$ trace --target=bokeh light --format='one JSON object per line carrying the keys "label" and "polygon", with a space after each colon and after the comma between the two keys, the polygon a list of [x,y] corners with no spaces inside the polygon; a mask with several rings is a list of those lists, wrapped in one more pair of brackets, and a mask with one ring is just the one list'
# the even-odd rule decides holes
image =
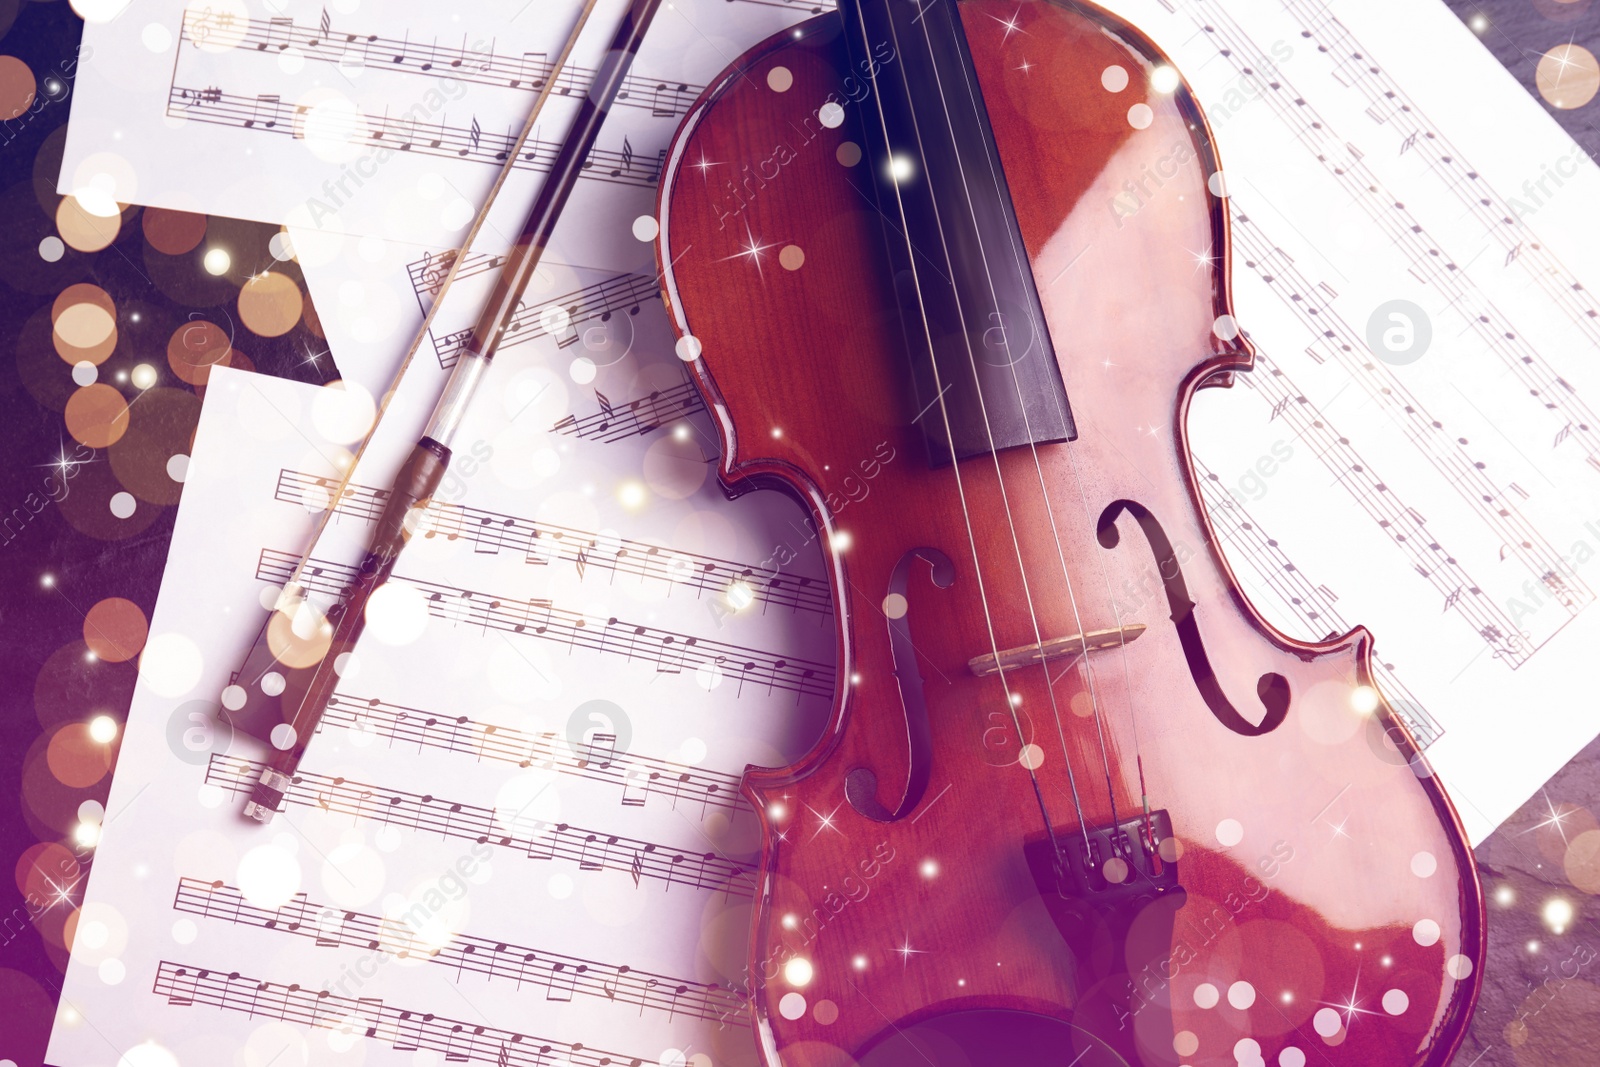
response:
{"label": "bokeh light", "polygon": [[96,383],[79,389],[69,398],[64,415],[67,430],[75,440],[96,449],[105,448],[119,440],[126,433],[129,423],[127,402],[116,388],[102,383]]}
{"label": "bokeh light", "polygon": [[278,337],[290,331],[300,320],[304,301],[298,285],[285,274],[268,271],[252,277],[246,281],[239,294],[238,309],[242,322],[253,332],[264,337]]}
{"label": "bokeh light", "polygon": [[99,286],[87,283],[78,283],[67,287],[58,295],[51,306],[52,340],[56,352],[64,362],[75,365],[85,361],[98,366],[114,351],[118,336],[116,324],[117,308],[111,297]]}
{"label": "bokeh light", "polygon": [[1554,108],[1568,110],[1581,107],[1589,103],[1600,89],[1600,64],[1593,53],[1581,46],[1571,43],[1562,43],[1552,48],[1539,59],[1535,74],[1535,82],[1542,97]]}
{"label": "bokeh light", "polygon": [[182,255],[195,249],[204,238],[207,227],[207,220],[204,214],[151,207],[143,210],[141,222],[145,237],[152,247],[166,255]]}
{"label": "bokeh light", "polygon": [[56,729],[47,743],[47,763],[52,774],[61,784],[80,789],[95,785],[107,774],[112,764],[112,755],[105,745],[94,740],[87,723],[67,723]]}
{"label": "bokeh light", "polygon": [[229,334],[216,324],[203,319],[192,319],[175,329],[167,343],[167,359],[170,367],[180,380],[195,386],[203,386],[208,383],[210,371],[214,366],[235,366],[239,354],[233,347]]}
{"label": "bokeh light", "polygon": [[36,80],[32,71],[24,61],[14,56],[0,54],[0,121],[7,121],[23,115],[34,102],[36,91]]}
{"label": "bokeh light", "polygon": [[124,437],[110,448],[110,466],[119,483],[138,500],[162,506],[176,504],[181,496],[182,484],[171,476],[168,465],[174,456],[189,453],[201,410],[201,401],[186,389],[160,387],[147,390],[130,409],[130,424]]}
{"label": "bokeh light", "polygon": [[142,610],[133,601],[119,597],[108,597],[94,604],[85,614],[82,628],[85,642],[89,650],[100,660],[116,663],[125,662],[137,656],[144,646],[148,633],[148,622]]}
{"label": "bokeh light", "polygon": [[76,195],[62,197],[55,216],[58,233],[67,245],[81,252],[97,252],[109,246],[119,235],[121,224],[121,213],[102,215],[90,208],[95,206]]}

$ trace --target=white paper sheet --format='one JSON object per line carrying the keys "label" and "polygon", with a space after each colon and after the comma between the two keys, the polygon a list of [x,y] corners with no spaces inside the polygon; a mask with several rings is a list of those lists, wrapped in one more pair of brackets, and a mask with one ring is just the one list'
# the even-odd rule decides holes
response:
{"label": "white paper sheet", "polygon": [[[1592,218],[1600,171],[1442,4],[1296,0],[1281,4],[1117,0],[1109,5],[1153,36],[1192,83],[1217,137],[1233,221],[1233,281],[1238,317],[1263,358],[1229,390],[1204,390],[1189,420],[1206,496],[1225,551],[1255,604],[1288,633],[1317,638],[1363,623],[1375,634],[1380,682],[1423,739],[1475,842],[1490,833],[1596,733],[1594,719],[1573,707],[1598,633],[1593,591],[1600,586],[1600,425],[1588,399],[1600,393],[1595,353],[1600,347],[1600,251]],[[1389,364],[1369,348],[1368,322],[1391,300],[1409,300],[1427,317],[1432,343],[1415,363]]]}
{"label": "white paper sheet", "polygon": [[[1218,138],[1234,224],[1234,286],[1239,318],[1261,352],[1258,370],[1229,390],[1204,390],[1191,415],[1193,444],[1224,550],[1259,607],[1285,632],[1314,640],[1364,624],[1378,637],[1377,678],[1439,768],[1475,841],[1487,835],[1596,732],[1567,700],[1579,690],[1597,577],[1585,564],[1600,551],[1599,424],[1583,398],[1597,383],[1592,356],[1600,343],[1600,307],[1581,279],[1600,277],[1600,252],[1584,209],[1600,191],[1600,172],[1446,10],[1418,2],[1374,18],[1357,4],[1292,3],[1274,14],[1243,2],[1177,6],[1131,0],[1111,6],[1153,35],[1190,79]],[[415,329],[447,250],[369,244],[343,247],[305,267],[310,290],[329,315],[329,342],[345,373],[376,388],[392,372],[401,340]],[[652,283],[643,272],[578,272],[550,266],[520,316],[535,335],[540,321],[561,327],[565,347],[546,347],[546,357],[580,381],[627,342],[664,351],[670,339],[619,322]],[[1382,306],[1400,298],[1421,309],[1433,338],[1421,359],[1401,366],[1372,356],[1367,324]],[[423,352],[443,364],[487,283],[487,271],[457,287]],[[622,396],[596,382],[593,412],[624,407],[649,393]],[[628,218],[564,222],[596,233],[632,231]],[[490,239],[471,262],[487,266],[500,247]],[[1440,45],[1421,55],[1408,43],[1423,38]]]}
{"label": "white paper sheet", "polygon": [[[649,193],[614,183],[576,206],[528,300],[525,347],[507,348],[451,486],[440,535],[418,540],[402,569],[419,583],[394,605],[394,625],[425,620],[412,642],[372,648],[307,772],[325,776],[258,845],[243,846],[225,771],[191,731],[248,644],[274,567],[299,545],[341,432],[339,395],[221,371],[214,380],[83,915],[50,1062],[105,1065],[146,1039],[173,1050],[180,1062],[225,1062],[241,1046],[263,1062],[401,1062],[408,1010],[462,1023],[428,1032],[438,1058],[500,1029],[575,1042],[654,1062],[749,1056],[746,1033],[585,988],[566,1001],[561,955],[692,982],[735,982],[746,923],[734,897],[613,868],[527,854],[627,838],[694,853],[702,832],[733,859],[750,855],[732,814],[666,795],[575,772],[507,764],[488,731],[554,752],[582,701],[613,700],[634,730],[630,767],[684,766],[725,787],[746,761],[779,762],[813,734],[824,703],[726,674],[712,691],[614,652],[574,651],[526,627],[576,635],[571,611],[645,627],[659,658],[663,631],[765,650],[765,666],[829,658],[828,616],[801,606],[708,609],[717,593],[627,574],[613,541],[545,563],[525,560],[535,527],[602,531],[759,567],[782,544],[814,568],[798,513],[762,496],[728,504],[704,485],[673,503],[692,443],[709,459],[706,427],[687,409],[659,307],[626,277],[649,277],[650,248],[631,229]],[[1377,635],[1383,685],[1433,743],[1428,753],[1479,840],[1594,733],[1571,703],[1592,641],[1600,508],[1593,480],[1596,309],[1585,282],[1600,275],[1585,208],[1600,190],[1595,170],[1441,5],[1120,1],[1114,5],[1168,48],[1207,106],[1230,178],[1238,312],[1264,358],[1233,390],[1206,390],[1190,420],[1219,537],[1253,599],[1286,631],[1314,637],[1364,622]],[[493,173],[483,161],[398,155],[319,229],[304,204],[339,165],[307,166],[308,143],[270,131],[196,121],[158,138],[167,104],[118,111],[117,86],[157,84],[128,54],[149,31],[128,16],[92,31],[62,188],[105,185],[119,198],[281,221],[305,207],[296,245],[344,374],[381,390],[428,295],[421,279],[467,222],[460,207]],[[482,276],[464,281],[393,408],[395,430],[358,481],[381,486],[431,399]],[[705,79],[767,31],[746,8],[779,27],[804,9],[723,2],[701,22],[718,29],[679,77]],[[408,915],[488,970],[395,960],[351,944],[382,915]],[[1434,338],[1422,360],[1395,366],[1361,352],[1374,310],[1396,298],[1423,308]],[[301,1004],[284,986],[336,987],[340,1012],[369,1013],[381,1039],[365,1042],[271,1018]],[[522,809],[586,832],[477,856],[468,829]],[[292,862],[308,902],[280,931],[207,880],[279,889]],[[252,98],[284,71],[264,50],[226,69]],[[359,497],[321,554],[347,563],[360,532]],[[450,41],[449,11],[403,5],[401,23]],[[427,76],[364,69],[406,87],[352,98],[376,115]],[[171,4],[152,19],[169,27],[158,84],[172,87],[179,8]],[[180,141],[229,178],[203,182],[174,165]],[[302,70],[331,84],[345,75],[308,53]],[[511,974],[515,944],[550,967]],[[330,34],[370,14],[334,8]],[[320,8],[282,12],[320,31]],[[496,37],[497,56],[539,45]],[[649,507],[628,515],[641,483]],[[236,739],[227,759],[253,755]]]}
{"label": "white paper sheet", "polygon": [[[103,198],[296,226],[318,236],[355,235],[447,246],[464,234],[576,19],[580,3],[483,0],[470,8],[412,0],[363,5],[305,0],[153,0],[85,28],[86,61],[80,66],[59,191],[93,190]],[[630,219],[650,211],[661,157],[681,116],[704,85],[749,45],[812,13],[816,6],[779,0],[675,0],[662,5],[592,155],[592,165],[575,190],[569,211],[578,217]],[[529,204],[625,8],[621,0],[602,0],[592,16],[501,199]],[[580,249],[553,248],[556,258],[627,270],[648,261],[623,230],[610,245],[587,233]],[[508,244],[521,218],[515,211],[504,232]]]}
{"label": "white paper sheet", "polygon": [[[331,502],[327,486],[367,408],[359,395],[224,370],[212,377],[160,595],[48,1058],[57,1065],[435,1063],[458,1056],[499,1064],[748,1063],[754,1051],[740,1003],[756,824],[736,786],[746,764],[789,762],[817,737],[833,685],[831,607],[821,574],[793,564],[774,574],[774,545],[803,542],[808,526],[793,503],[769,493],[727,502],[698,446],[704,425],[661,439],[600,443],[543,429],[572,406],[568,389],[547,370],[508,359],[496,364],[462,435],[452,476],[369,615],[369,628],[283,814],[267,829],[240,820],[244,774],[265,756],[259,743],[208,727],[217,702],[321,508],[338,515],[317,547],[311,586],[329,593],[359,548],[406,438],[382,430],[345,498]],[[394,410],[413,413],[425,400],[402,389]]]}

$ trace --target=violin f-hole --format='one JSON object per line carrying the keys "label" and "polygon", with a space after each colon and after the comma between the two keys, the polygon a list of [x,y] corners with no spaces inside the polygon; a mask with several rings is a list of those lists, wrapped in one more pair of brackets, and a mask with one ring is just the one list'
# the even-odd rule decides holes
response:
{"label": "violin f-hole", "polygon": [[[871,768],[860,766],[849,771],[845,778],[844,792],[847,800],[856,812],[877,822],[893,822],[905,818],[921,803],[931,779],[932,743],[930,723],[923,691],[923,680],[918,670],[908,610],[898,617],[887,619],[894,673],[899,685],[906,726],[909,755],[909,772],[904,793],[898,805],[891,811],[877,798],[877,776]],[[937,549],[921,547],[911,549],[902,555],[891,574],[887,593],[905,598],[913,562],[919,558],[929,564],[931,581],[939,588],[948,588],[955,581],[955,569],[948,557]]]}
{"label": "violin f-hole", "polygon": [[1111,503],[1102,513],[1097,525],[1097,539],[1104,548],[1115,548],[1121,538],[1115,522],[1124,511],[1135,519],[1144,533],[1156,560],[1157,568],[1192,678],[1207,707],[1222,725],[1242,736],[1258,736],[1276,729],[1286,719],[1291,697],[1288,679],[1274,672],[1262,674],[1256,683],[1257,694],[1266,712],[1260,723],[1252,723],[1235,708],[1223,690],[1209,661],[1176,553],[1161,524],[1147,508],[1132,500],[1120,499]]}

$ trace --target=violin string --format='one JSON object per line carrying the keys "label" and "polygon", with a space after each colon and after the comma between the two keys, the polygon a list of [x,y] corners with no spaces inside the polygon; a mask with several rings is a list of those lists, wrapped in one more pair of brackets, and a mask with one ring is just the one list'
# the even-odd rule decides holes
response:
{"label": "violin string", "polygon": [[[918,250],[912,238],[898,182],[891,176],[890,181],[906,245],[919,316],[928,345],[937,403],[951,453],[952,469],[971,553],[991,651],[995,658],[1008,712],[1017,735],[1020,749],[1028,744],[1006,669],[999,656],[999,646],[983,577],[982,566],[955,445],[955,440],[937,360],[933,353],[933,334],[923,295],[917,263]],[[1054,849],[1059,851],[1055,830],[1035,767],[1019,758],[1029,777],[1045,828]],[[894,147],[889,135],[887,120],[879,93],[871,93],[883,144],[892,160]],[[863,46],[870,55],[872,45],[862,10],[858,5],[856,16]],[[1074,782],[1072,799],[1082,828],[1086,825]],[[898,51],[901,45],[891,19],[888,30]],[[874,71],[872,79],[875,86],[880,72]],[[918,152],[922,156],[920,134],[918,130]]]}
{"label": "violin string", "polygon": [[[1147,829],[1151,812],[1142,759],[1138,709],[1133,686],[1122,611],[1112,588],[1103,550],[1092,552],[1118,634],[1118,650],[1123,670],[1126,704],[1133,743],[1136,769],[1139,782],[1140,804]],[[1082,656],[1103,760],[1106,764],[1108,796],[1111,792],[1110,770],[1102,716],[1086,644]],[[1077,491],[1080,508],[1087,528],[1093,530],[1097,525],[1089,504],[1075,450],[1067,446],[1065,451]],[[1041,479],[1041,491],[1046,493],[1047,512],[1050,516],[1058,553],[1061,547],[1047,493]],[[1059,415],[1064,421],[1069,414],[1058,393],[1053,399]],[[1076,599],[1072,597],[1072,604],[1079,634],[1084,633]],[[1013,243],[1013,253],[1026,270],[1025,251]],[[1112,799],[1113,824],[1116,820],[1114,795]],[[1071,593],[1071,582],[1068,576],[1069,597]]]}
{"label": "violin string", "polygon": [[[1121,608],[1112,589],[1103,551],[1096,551],[1094,556],[1118,632],[1119,654],[1123,669],[1125,690],[1139,782],[1140,802],[1146,830],[1150,825],[1151,809],[1145,779],[1140,742],[1138,707],[1135,698]],[[1093,525],[1092,514],[1075,455],[1069,449],[1068,462],[1072,470],[1085,520]]]}
{"label": "violin string", "polygon": [[[1078,634],[1086,634],[1070,571],[1066,561],[1059,528],[1043,471],[1011,345],[1011,334],[1001,316],[1001,335],[1036,474],[1065,588]],[[1098,692],[1086,645],[1082,654],[1091,710],[1096,726],[1112,825],[1119,823],[1108,749],[1106,744]],[[1044,674],[1063,755],[1070,765],[1070,756],[1063,723],[1056,703],[1054,686],[1041,639],[1039,644],[1040,666]],[[958,154],[956,164],[969,214],[976,228],[978,221],[965,168]],[[1015,236],[1007,227],[1007,237],[1015,267],[1025,273],[1032,270]],[[999,303],[985,245],[980,241],[977,246],[978,255],[983,264],[995,308],[999,313]],[[934,76],[941,105],[945,109],[947,127],[953,127],[943,81],[935,67]],[[979,89],[971,82],[964,65],[961,69],[969,99],[976,106],[982,98]],[[948,28],[953,35],[958,32],[951,7],[947,4],[942,7],[942,15],[953,24]],[[1028,324],[1035,331],[1031,336],[1043,334],[1043,324],[1034,323],[1029,309]],[[992,178],[998,183],[1000,179],[992,159],[989,164]],[[1058,411],[1065,426],[1067,417],[1057,398]],[[923,20],[923,34],[931,42],[927,20]]]}
{"label": "violin string", "polygon": [[[967,329],[966,312],[957,300],[954,306],[960,322],[961,332],[989,446],[989,454],[994,465],[1001,501],[1017,562],[1022,591],[1040,660],[1040,668],[1046,683],[1045,689],[1060,744],[1074,806],[1079,818],[1079,827],[1087,850],[1089,844],[1087,820],[1084,816],[1070,750],[1066,742],[1064,724],[1057,694],[1049,682],[1049,667],[1044,655],[1044,635],[1040,626],[1032,588],[1008,489],[995,442],[982,385],[977,356],[973,347],[971,331]],[[954,141],[956,137],[943,78],[938,73],[937,64],[929,64],[933,72],[934,85],[944,116],[945,133]],[[956,167],[966,199],[968,216],[976,229],[978,225],[964,166],[957,154]],[[998,309],[998,301],[986,253],[980,243],[977,251],[988,279],[991,299]],[[930,57],[934,54],[928,19],[918,19],[922,24],[922,34]],[[917,138],[919,153],[925,157],[921,129],[913,114],[911,127]],[[951,252],[940,227],[940,241],[946,263],[951,261]],[[1042,487],[1043,475],[1034,449],[1034,462]],[[1016,378],[1015,363],[1009,362],[1014,382]],[[935,201],[933,207],[936,219],[941,211]],[[1108,763],[1107,778],[1108,792],[1110,780]],[[1008,700],[1015,702],[1008,690]],[[1017,386],[1020,401],[1021,393],[1019,382]],[[1064,557],[1061,563],[1065,574]]]}

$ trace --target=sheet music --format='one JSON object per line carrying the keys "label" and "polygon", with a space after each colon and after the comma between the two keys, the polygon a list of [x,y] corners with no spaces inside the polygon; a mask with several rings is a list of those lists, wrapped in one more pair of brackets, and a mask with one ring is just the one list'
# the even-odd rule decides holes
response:
{"label": "sheet music", "polygon": [[[1475,841],[1487,834],[1595,734],[1593,723],[1572,711],[1598,631],[1594,607],[1600,537],[1600,428],[1590,399],[1600,390],[1594,355],[1600,346],[1600,255],[1589,210],[1600,190],[1597,168],[1441,4],[1298,0],[1267,6],[1235,0],[1115,0],[1107,5],[1152,36],[1190,80],[1217,138],[1232,225],[1233,283],[1238,317],[1260,353],[1256,368],[1227,390],[1202,390],[1188,419],[1202,488],[1224,552],[1254,602],[1284,631],[1318,639],[1363,623],[1376,635],[1377,677],[1450,791]],[[1416,362],[1390,362],[1373,350],[1368,323],[1392,300],[1408,300],[1427,317],[1432,343]],[[1146,180],[1138,196],[1161,196],[1159,183]]]}
{"label": "sheet music", "polygon": [[416,1056],[529,1067],[753,1063],[754,1048],[743,1013],[744,961],[759,833],[738,785],[745,765],[789,763],[816,739],[834,684],[832,604],[814,552],[774,565],[774,546],[803,543],[810,526],[796,505],[771,493],[725,500],[702,448],[705,430],[605,441],[553,429],[587,400],[534,360],[498,360],[460,437],[451,480],[417,523],[396,577],[374,600],[365,634],[279,816],[267,829],[245,824],[238,813],[265,747],[210,723],[255,629],[286,578],[315,516],[334,512],[304,577],[321,604],[343,584],[407,445],[404,423],[421,418],[431,399],[421,378],[407,380],[345,494],[334,477],[370,408],[359,393],[223,371],[211,379],[173,541],[48,1058],[63,1067],[110,1063],[148,1041],[181,1064],[213,1062],[215,1048],[294,1047],[298,1062],[414,1065]]}
{"label": "sheet music", "polygon": [[[414,1052],[503,1064],[747,1062],[749,1035],[717,1022],[741,979],[752,835],[730,790],[745,762],[782,763],[814,736],[827,702],[810,691],[831,667],[831,628],[811,534],[799,512],[763,494],[728,503],[702,479],[678,494],[710,439],[655,302],[650,247],[630,227],[651,201],[642,182],[585,180],[497,365],[456,470],[403,562],[398,596],[366,644],[284,815],[253,844],[236,821],[240,773],[264,755],[239,738],[211,749],[198,728],[253,635],[258,604],[320,508],[340,516],[317,556],[330,588],[434,393],[516,219],[498,216],[430,338],[393,408],[399,435],[372,453],[349,497],[331,501],[326,487],[350,437],[332,393],[219,370],[209,391],[151,644],[123,747],[50,1058],[68,1067],[103,1063],[149,1039],[187,1062],[211,1062],[215,1048],[296,1046],[308,1061],[410,1062]],[[1263,356],[1256,372],[1198,398],[1190,420],[1203,488],[1228,558],[1256,603],[1287,632],[1317,638],[1362,622],[1378,636],[1379,681],[1409,721],[1479,840],[1594,733],[1570,707],[1593,643],[1600,531],[1593,414],[1600,264],[1583,212],[1600,191],[1595,169],[1439,5],[1119,0],[1109,5],[1153,35],[1196,86],[1228,165],[1238,313]],[[559,28],[501,30],[478,68],[448,10],[409,4],[377,12],[293,4],[233,11],[238,40],[220,59],[183,34],[181,7],[148,5],[171,47],[138,57],[144,20],[91,27],[62,188],[109,174],[117,199],[298,223],[296,245],[341,369],[371,392],[384,386],[494,165],[493,140],[528,101],[516,61],[559,46]],[[739,50],[811,11],[802,4],[706,1],[712,37],[654,68],[655,30],[634,71],[649,84],[704,84]],[[304,204],[349,161],[312,161],[317,136],[353,148],[352,129],[411,140],[332,221]],[[1363,348],[1374,309],[1408,299],[1430,316],[1433,347],[1419,362],[1390,365]],[[602,145],[622,172],[664,147],[677,120],[621,106]],[[361,110],[325,108],[307,137],[298,78],[335,86]],[[395,128],[457,57],[464,97]],[[348,231],[392,241],[315,240]],[[190,181],[197,158],[221,180]],[[161,85],[153,105],[126,87]]]}
{"label": "sheet music", "polygon": [[[116,19],[87,25],[59,191],[89,190],[115,200],[264,221],[303,229],[302,258],[351,234],[447,247],[466,231],[575,21],[579,2],[529,5],[525,0],[483,0],[470,10],[413,0],[366,6],[296,0],[153,0]],[[632,219],[651,210],[662,154],[680,118],[708,81],[751,44],[825,7],[769,0],[673,0],[655,18],[567,210],[578,216]],[[601,0],[527,144],[502,198],[517,206],[499,226],[507,245],[558,148],[624,8],[623,0]],[[649,258],[622,231],[611,244],[552,249],[557,257],[618,269],[646,264]]]}
{"label": "sheet music", "polygon": [[[1484,836],[1593,734],[1559,699],[1576,686],[1597,578],[1582,562],[1600,551],[1600,498],[1592,449],[1597,424],[1582,391],[1596,375],[1584,365],[1600,340],[1600,306],[1580,279],[1600,275],[1597,249],[1581,241],[1585,197],[1600,190],[1595,169],[1456,22],[1424,5],[1407,5],[1405,21],[1364,18],[1354,5],[1291,4],[1275,15],[1239,3],[1130,1],[1116,7],[1157,39],[1189,75],[1219,139],[1233,224],[1235,301],[1259,352],[1257,371],[1198,398],[1190,421],[1206,499],[1227,556],[1261,609],[1285,632],[1315,640],[1364,624],[1378,637],[1376,673],[1400,714],[1446,778],[1475,840]],[[593,391],[589,409],[571,411],[554,431],[599,439],[653,433],[698,402],[686,384],[666,371],[637,390],[615,389],[601,369],[626,347],[671,365],[651,274],[550,265],[519,313],[509,336]],[[397,336],[414,328],[454,253],[390,245],[381,255],[343,254],[305,270],[314,297],[333,300],[352,282],[386,308],[416,308],[392,323]],[[1432,349],[1415,364],[1391,364],[1372,355],[1367,324],[1376,309],[1399,297],[1423,309],[1433,327]],[[467,253],[455,298],[436,320],[427,350],[438,367],[450,366],[499,251],[491,247]],[[358,323],[329,323],[329,340],[347,375],[380,382],[394,365],[394,343],[363,336]],[[1519,160],[1561,161],[1566,191],[1529,214]],[[1507,707],[1542,724],[1508,738]],[[1423,38],[1452,44],[1419,56],[1409,43]],[[628,229],[631,219],[591,220],[594,231]],[[1506,767],[1507,743],[1519,747],[1514,771]]]}

